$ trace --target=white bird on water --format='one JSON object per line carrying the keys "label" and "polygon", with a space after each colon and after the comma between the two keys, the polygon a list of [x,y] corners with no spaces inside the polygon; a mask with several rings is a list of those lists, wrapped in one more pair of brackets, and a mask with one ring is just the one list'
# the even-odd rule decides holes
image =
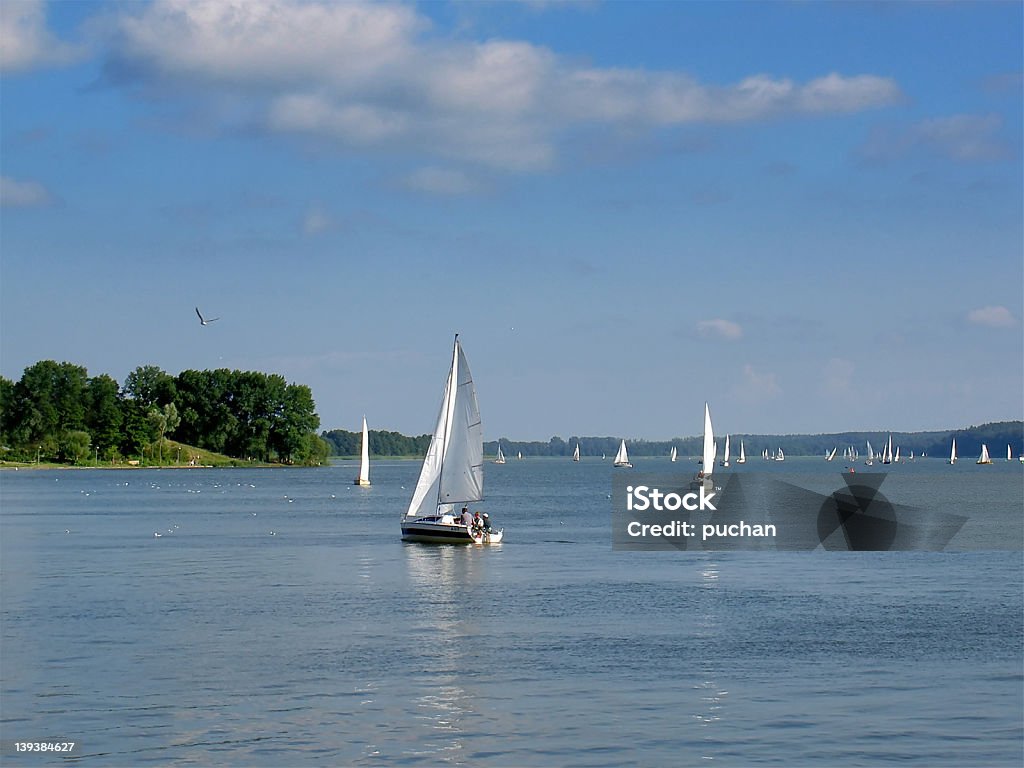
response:
{"label": "white bird on water", "polygon": [[202,326],[205,326],[215,321],[221,319],[218,317],[209,319],[205,319],[198,308],[196,306],[195,310],[200,320]]}

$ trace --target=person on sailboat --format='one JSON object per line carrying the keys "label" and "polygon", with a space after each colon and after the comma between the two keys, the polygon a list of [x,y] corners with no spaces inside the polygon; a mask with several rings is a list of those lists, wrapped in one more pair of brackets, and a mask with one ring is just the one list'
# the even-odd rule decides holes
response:
{"label": "person on sailboat", "polygon": [[474,514],[472,522],[472,529],[478,532],[483,530],[483,523],[480,512],[477,510]]}
{"label": "person on sailboat", "polygon": [[461,517],[461,524],[468,528],[472,526],[473,522],[473,518],[468,509],[468,506],[464,506],[462,510]]}
{"label": "person on sailboat", "polygon": [[481,525],[483,531],[489,533],[491,530],[491,525],[488,513],[482,513],[482,520]]}

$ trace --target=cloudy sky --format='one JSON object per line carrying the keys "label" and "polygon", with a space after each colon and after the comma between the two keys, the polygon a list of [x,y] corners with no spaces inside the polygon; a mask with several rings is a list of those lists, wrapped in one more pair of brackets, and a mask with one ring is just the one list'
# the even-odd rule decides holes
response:
{"label": "cloudy sky", "polygon": [[[418,434],[432,429],[454,332],[460,332],[476,380],[487,438],[544,439],[575,434],[659,438],[700,433],[706,399],[721,431],[776,432],[937,428],[1023,417],[1022,11],[1020,3],[662,3],[536,2],[378,4],[275,1],[118,3],[9,0],[0,5],[0,374],[15,380],[38,359],[68,360],[122,381],[139,364],[170,371],[223,367],[279,373],[312,388],[324,428],[357,428],[364,412],[372,427]],[[194,306],[221,321],[200,327]]]}

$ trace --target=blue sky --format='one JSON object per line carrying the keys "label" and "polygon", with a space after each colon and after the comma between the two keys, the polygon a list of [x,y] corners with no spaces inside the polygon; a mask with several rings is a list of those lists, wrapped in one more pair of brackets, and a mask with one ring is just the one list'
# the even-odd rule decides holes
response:
{"label": "blue sky", "polygon": [[[364,412],[371,426],[421,434],[432,429],[454,332],[460,331],[478,389],[487,438],[542,439],[594,434],[659,439],[700,433],[705,399],[711,402],[717,431],[774,432],[930,429],[1022,417],[1024,394],[1022,175],[1022,7],[1020,3],[450,3],[388,4],[268,2],[39,3],[14,0],[0,6],[0,374],[14,380],[38,359],[68,360],[122,381],[133,368],[151,363],[169,372],[219,367],[274,372],[312,388],[324,428],[357,428]],[[201,328],[196,306],[221,321]]]}

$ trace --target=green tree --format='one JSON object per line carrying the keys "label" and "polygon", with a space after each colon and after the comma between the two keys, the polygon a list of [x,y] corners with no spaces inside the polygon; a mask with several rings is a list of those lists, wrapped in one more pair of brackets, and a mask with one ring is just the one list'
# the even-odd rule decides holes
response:
{"label": "green tree", "polygon": [[126,377],[124,388],[124,396],[129,399],[137,401],[144,406],[158,405],[162,406],[175,401],[176,397],[175,379],[158,367],[153,365],[139,366]]}
{"label": "green tree", "polygon": [[176,429],[180,420],[176,406],[172,403],[168,403],[161,408],[154,405],[150,409],[148,413],[149,420],[158,436],[159,442],[159,463],[163,464],[163,448],[166,434]]}
{"label": "green tree", "polygon": [[85,367],[51,361],[41,361],[26,369],[18,383],[14,386],[11,398],[9,430],[13,440],[23,444],[38,444],[48,438],[58,439],[64,431],[84,429],[86,404],[85,392],[87,375]]}
{"label": "green tree", "polygon": [[122,426],[124,419],[117,382],[108,375],[104,374],[88,380],[86,398],[88,405],[86,417],[86,425],[99,452],[106,458],[113,458],[122,439]]}
{"label": "green tree", "polygon": [[59,458],[77,464],[81,463],[88,458],[92,450],[89,432],[78,430],[70,430],[62,433],[59,445]]}

